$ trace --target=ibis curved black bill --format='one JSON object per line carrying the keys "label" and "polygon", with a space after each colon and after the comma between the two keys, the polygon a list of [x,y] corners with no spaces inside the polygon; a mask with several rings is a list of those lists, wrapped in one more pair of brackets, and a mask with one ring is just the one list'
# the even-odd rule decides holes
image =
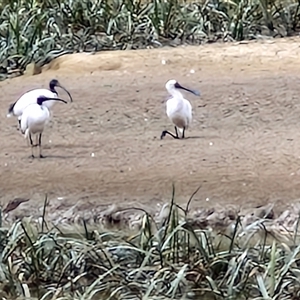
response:
{"label": "ibis curved black bill", "polygon": [[182,89],[191,93],[197,96],[200,96],[200,92],[197,90],[189,89],[182,86],[177,82],[176,81],[175,88]]}
{"label": "ibis curved black bill", "polygon": [[69,97],[71,102],[73,102],[72,96],[71,95],[68,90],[59,83],[58,80],[54,79],[52,79],[49,84],[50,88],[51,91],[55,91],[55,87],[58,87],[62,89],[67,93]]}
{"label": "ibis curved black bill", "polygon": [[62,102],[66,104],[67,104],[67,101],[64,100],[59,98],[51,98],[43,96],[39,96],[37,99],[37,103],[38,105],[42,105],[43,103],[43,102],[51,100]]}
{"label": "ibis curved black bill", "polygon": [[59,87],[65,91],[68,95],[70,99],[71,102],[73,102],[72,96],[71,95],[67,90],[66,88],[59,84],[56,86]]}

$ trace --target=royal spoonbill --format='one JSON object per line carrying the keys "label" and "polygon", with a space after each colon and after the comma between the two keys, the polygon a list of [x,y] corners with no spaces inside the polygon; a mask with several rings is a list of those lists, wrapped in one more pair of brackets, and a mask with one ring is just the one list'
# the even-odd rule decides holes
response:
{"label": "royal spoonbill", "polygon": [[[39,154],[40,158],[43,158],[41,147],[41,141],[42,135],[45,125],[48,121],[50,117],[50,113],[48,108],[43,104],[48,102],[46,101],[59,101],[64,103],[68,103],[64,100],[59,98],[55,98],[43,96],[36,97],[36,102],[28,105],[24,110],[21,116],[20,125],[21,131],[25,138],[29,138],[32,153],[31,157],[34,158],[33,147],[39,146]],[[36,135],[36,143],[34,146],[32,139],[32,135]]]}
{"label": "royal spoonbill", "polygon": [[[29,104],[37,103],[37,98],[40,96],[44,96],[50,98],[58,98],[58,93],[55,88],[59,87],[65,91],[68,95],[70,97],[70,101],[73,102],[72,96],[71,95],[67,90],[67,89],[60,84],[58,80],[54,79],[52,79],[49,84],[49,89],[43,88],[35,89],[28,91],[21,96],[17,101],[11,104],[10,105],[8,111],[7,117],[16,116],[18,117],[19,127],[20,125],[21,117],[24,110]],[[52,107],[56,102],[55,100],[50,100],[43,104],[49,109],[53,108]]]}
{"label": "royal spoonbill", "polygon": [[185,99],[179,90],[180,89],[190,92],[197,96],[200,96],[200,92],[196,90],[189,89],[182,86],[174,79],[168,81],[165,86],[167,90],[172,97],[167,100],[166,107],[166,111],[167,115],[172,122],[175,126],[175,135],[167,130],[164,130],[161,135],[161,140],[167,133],[175,139],[179,139],[178,128],[182,133],[181,139],[185,137],[185,130],[188,128],[192,121],[192,107],[189,101]]}

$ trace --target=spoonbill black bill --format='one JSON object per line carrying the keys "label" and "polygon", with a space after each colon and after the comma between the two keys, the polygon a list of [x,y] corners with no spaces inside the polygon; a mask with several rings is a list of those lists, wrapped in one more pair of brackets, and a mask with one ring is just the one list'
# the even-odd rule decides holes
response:
{"label": "spoonbill black bill", "polygon": [[[29,105],[35,103],[37,103],[37,98],[40,96],[44,96],[50,98],[58,98],[58,92],[56,91],[56,87],[60,87],[62,89],[67,93],[69,97],[71,102],[73,102],[72,96],[71,95],[67,89],[60,84],[58,80],[54,79],[52,79],[49,84],[49,89],[44,88],[34,89],[28,91],[23,94],[17,101],[9,105],[7,117],[15,116],[19,117],[18,118],[19,125],[20,127],[21,117],[25,108]],[[45,106],[50,110],[56,102],[55,100],[50,100],[42,104]]]}
{"label": "spoonbill black bill", "polygon": [[187,91],[197,96],[200,96],[200,91],[196,90],[189,89],[179,84],[176,80],[172,79],[167,82],[165,86],[168,92],[171,96],[171,98],[167,100],[166,107],[166,111],[167,115],[171,121],[175,126],[175,134],[172,133],[166,130],[162,131],[161,138],[162,139],[168,134],[174,138],[179,139],[179,135],[178,131],[182,132],[181,137],[182,139],[185,138],[185,130],[188,129],[192,121],[192,107],[189,101],[183,97],[179,89]]}
{"label": "spoonbill black bill", "polygon": [[[31,153],[32,153],[31,157],[34,158],[33,148],[39,146],[39,154],[40,158],[45,158],[42,154],[41,144],[42,134],[44,130],[45,125],[50,118],[50,113],[48,107],[43,105],[49,101],[56,101],[60,102],[67,103],[65,100],[58,98],[54,98],[43,96],[37,96],[35,103],[29,104],[24,110],[21,116],[20,125],[22,133],[27,140],[28,137],[30,142],[31,148]],[[33,144],[32,135],[36,135],[36,144]]]}

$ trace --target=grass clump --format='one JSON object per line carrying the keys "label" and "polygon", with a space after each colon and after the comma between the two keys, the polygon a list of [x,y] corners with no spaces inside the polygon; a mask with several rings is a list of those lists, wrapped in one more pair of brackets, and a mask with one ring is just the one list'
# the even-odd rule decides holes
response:
{"label": "grass clump", "polygon": [[169,1],[161,0],[148,1],[142,0],[49,0],[18,0],[12,1],[2,0],[0,6],[0,79],[4,79],[12,73],[22,74],[28,64],[33,63],[42,66],[58,56],[68,53],[120,49],[134,49],[150,47],[157,47],[176,42],[175,44],[186,43],[197,44],[219,40],[238,40],[259,38],[263,36],[290,36],[299,29],[299,12],[300,2],[293,0],[276,1],[254,0],[207,0],[195,0],[187,1],[173,0]]}
{"label": "grass clump", "polygon": [[[46,219],[45,211],[40,223],[33,222],[29,217],[15,222],[10,228],[2,227],[0,232],[1,244],[0,271],[0,298],[5,299],[22,299],[26,298],[51,299],[200,299],[264,299],[298,299],[300,288],[299,269],[300,247],[293,235],[287,243],[274,238],[268,231],[263,229],[264,219],[257,221],[250,229],[242,227],[239,216],[232,229],[224,233],[197,228],[189,218],[189,200],[186,209],[176,205],[174,193],[166,215],[157,223],[145,210],[138,233],[89,229],[83,220],[81,231],[65,232],[63,227],[52,226]],[[256,236],[253,235],[253,228],[257,228]]]}

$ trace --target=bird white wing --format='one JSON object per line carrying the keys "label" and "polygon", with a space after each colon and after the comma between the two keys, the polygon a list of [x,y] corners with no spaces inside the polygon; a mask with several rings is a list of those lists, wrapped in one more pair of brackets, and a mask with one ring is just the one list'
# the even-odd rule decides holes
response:
{"label": "bird white wing", "polygon": [[27,136],[26,134],[29,131],[33,133],[40,132],[44,129],[44,126],[49,118],[50,114],[48,108],[46,107],[41,106],[35,103],[27,106],[24,110],[21,119],[21,123],[20,125],[22,134],[23,133],[25,133],[25,137]]}
{"label": "bird white wing", "polygon": [[183,98],[181,99],[172,98],[167,101],[167,105],[166,110],[167,114],[170,119],[180,132],[182,132],[184,128],[188,128],[191,122],[192,118],[192,109],[191,105],[189,101]]}
{"label": "bird white wing", "polygon": [[184,107],[185,113],[187,120],[188,127],[191,124],[192,120],[192,107],[190,103],[187,99],[184,99]]}
{"label": "bird white wing", "polygon": [[[13,107],[13,115],[17,116],[21,116],[22,115],[25,108],[29,105],[35,103],[37,103],[37,99],[39,96],[43,96],[55,98],[58,96],[50,91],[51,90],[45,89],[36,89],[27,92],[20,97],[15,103]],[[43,104],[44,105],[49,108],[56,102],[54,101],[48,101]]]}
{"label": "bird white wing", "polygon": [[[28,127],[28,121],[30,114],[30,110],[26,110],[26,108],[25,108],[23,113],[21,117],[20,127],[22,134],[25,134],[25,138],[27,137],[28,133],[27,131]],[[33,103],[32,105],[34,105]]]}

